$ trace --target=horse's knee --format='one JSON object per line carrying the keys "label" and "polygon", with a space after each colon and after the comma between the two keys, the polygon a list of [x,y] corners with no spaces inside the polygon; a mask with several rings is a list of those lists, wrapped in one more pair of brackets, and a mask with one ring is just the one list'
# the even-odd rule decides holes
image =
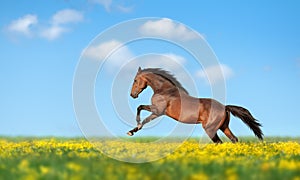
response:
{"label": "horse's knee", "polygon": [[143,105],[139,105],[141,106],[138,106],[137,111],[138,112],[139,112],[143,109]]}

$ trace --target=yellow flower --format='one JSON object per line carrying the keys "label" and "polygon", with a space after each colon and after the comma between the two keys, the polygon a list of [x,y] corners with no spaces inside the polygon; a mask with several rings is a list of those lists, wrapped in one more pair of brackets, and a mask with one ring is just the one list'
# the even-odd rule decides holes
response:
{"label": "yellow flower", "polygon": [[225,173],[227,178],[225,179],[230,180],[237,180],[238,179],[238,175],[236,173],[236,169],[232,168],[228,169],[227,169]]}
{"label": "yellow flower", "polygon": [[209,178],[209,176],[204,173],[197,173],[199,174],[194,174],[189,177],[188,179],[191,180],[208,180]]}
{"label": "yellow flower", "polygon": [[29,164],[28,160],[24,159],[19,163],[18,167],[19,169],[24,171],[28,169],[29,168]]}
{"label": "yellow flower", "polygon": [[80,165],[72,162],[70,162],[66,164],[66,167],[69,169],[77,172],[81,170],[82,168]]}
{"label": "yellow flower", "polygon": [[39,168],[41,172],[42,175],[48,174],[50,170],[50,168],[45,166],[41,165]]}
{"label": "yellow flower", "polygon": [[299,169],[297,170],[300,170],[300,163],[299,161],[289,160],[281,159],[283,160],[280,160],[278,167],[281,169],[295,170]]}

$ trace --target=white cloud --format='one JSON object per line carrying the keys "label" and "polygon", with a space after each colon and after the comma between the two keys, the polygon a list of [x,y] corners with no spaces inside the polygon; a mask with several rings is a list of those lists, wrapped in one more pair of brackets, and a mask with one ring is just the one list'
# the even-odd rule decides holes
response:
{"label": "white cloud", "polygon": [[125,13],[129,13],[133,11],[134,7],[135,6],[131,6],[127,7],[122,5],[117,5],[116,7],[118,11]]}
{"label": "white cloud", "polygon": [[116,40],[112,40],[100,44],[98,45],[91,46],[83,50],[83,57],[88,58],[95,60],[102,61],[107,60],[110,66],[111,65],[116,66],[120,66],[127,62],[133,57],[133,53],[129,50],[127,46],[122,46],[122,42],[120,42]]}
{"label": "white cloud", "polygon": [[150,54],[143,58],[139,61],[139,64],[145,68],[165,68],[171,71],[176,71],[181,68],[182,68],[186,60],[184,57],[171,53],[165,53],[161,54]]}
{"label": "white cloud", "polygon": [[233,72],[231,68],[226,65],[222,64],[218,65],[216,65],[208,67],[207,68],[203,70],[199,70],[196,74],[196,76],[206,80],[207,82],[211,84],[215,84],[221,81],[227,80],[228,79],[233,76]]}
{"label": "white cloud", "polygon": [[56,39],[64,33],[68,31],[68,29],[64,27],[58,26],[53,26],[43,29],[43,31],[41,31],[40,36],[49,40],[53,40]]}
{"label": "white cloud", "polygon": [[[61,36],[62,34],[70,31],[70,24],[75,23],[82,22],[84,19],[83,13],[80,11],[75,10],[71,9],[65,9],[55,13],[50,19],[48,25],[38,23],[38,16],[29,14],[11,22],[6,28],[9,33],[18,33],[28,37],[32,36],[45,38],[49,40],[53,40]],[[34,29],[32,28],[35,27]]]}
{"label": "white cloud", "polygon": [[128,13],[132,11],[133,10],[133,6],[129,6],[121,5],[118,1],[108,0],[88,0],[90,3],[94,4],[98,4],[104,7],[107,12],[110,12],[114,10],[124,13]]}
{"label": "white cloud", "polygon": [[83,18],[83,13],[79,11],[71,9],[65,9],[60,11],[59,11],[52,16],[52,25],[56,26],[59,25],[67,24],[71,23],[75,23],[83,21],[84,17]]}
{"label": "white cloud", "polygon": [[102,5],[105,9],[105,10],[109,12],[111,10],[112,0],[90,0],[91,3],[98,4]]}
{"label": "white cloud", "polygon": [[72,23],[77,23],[83,21],[84,17],[82,12],[76,10],[70,9],[65,9],[60,11],[59,11],[53,15],[50,22],[50,26],[41,30],[40,35],[40,36],[49,40],[53,40],[58,38],[59,37],[64,33],[68,32],[69,30],[68,25]]}
{"label": "white cloud", "polygon": [[151,20],[142,25],[139,30],[141,34],[145,35],[154,36],[158,36],[164,38],[176,39],[177,40],[186,41],[194,39],[199,38],[198,34],[188,29],[182,24],[176,23],[170,19],[166,18],[162,18],[162,19],[155,21],[151,21]]}
{"label": "white cloud", "polygon": [[141,66],[144,68],[164,68],[171,71],[178,71],[182,69],[184,64],[187,60],[183,57],[172,53],[154,54],[146,54],[141,56],[137,56],[126,46],[122,46],[123,44],[122,42],[115,40],[111,40],[97,45],[91,46],[83,50],[83,54],[81,55],[85,58],[88,58],[93,60],[102,61],[106,60],[109,66],[113,67],[120,67],[128,63],[127,67],[129,71],[136,71],[136,67]]}
{"label": "white cloud", "polygon": [[22,34],[26,36],[31,36],[32,34],[31,28],[38,23],[38,17],[35,15],[28,14],[18,19],[13,21],[8,25],[7,30],[11,33],[18,33]]}
{"label": "white cloud", "polygon": [[116,40],[110,40],[112,41],[108,41],[95,46],[91,46],[85,49],[84,52],[84,56],[90,58],[97,60],[104,60],[113,50],[122,45],[122,43]]}

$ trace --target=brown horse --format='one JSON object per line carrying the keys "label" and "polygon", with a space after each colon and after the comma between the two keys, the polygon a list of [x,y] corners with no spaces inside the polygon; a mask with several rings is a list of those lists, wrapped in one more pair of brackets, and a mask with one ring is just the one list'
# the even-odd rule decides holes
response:
{"label": "brown horse", "polygon": [[[230,105],[225,106],[217,101],[212,99],[204,98],[196,98],[188,95],[188,93],[176,79],[173,75],[166,71],[158,68],[149,68],[141,70],[140,66],[134,80],[131,92],[131,97],[136,98],[148,85],[153,89],[154,93],[151,100],[152,104],[150,105],[140,105],[137,109],[137,114],[136,119],[137,123],[137,127],[126,133],[131,136],[140,129],[147,123],[156,118],[163,115],[166,115],[182,123],[195,124],[201,123],[205,131],[214,143],[222,143],[217,134],[218,129],[222,130],[225,135],[234,143],[238,141],[237,137],[233,135],[233,134],[229,128],[230,113],[239,118],[250,128],[259,139],[263,140],[263,134],[260,128],[261,124],[252,116],[248,110],[242,107]],[[146,118],[141,123],[140,116],[141,109],[151,112],[152,114]]]}

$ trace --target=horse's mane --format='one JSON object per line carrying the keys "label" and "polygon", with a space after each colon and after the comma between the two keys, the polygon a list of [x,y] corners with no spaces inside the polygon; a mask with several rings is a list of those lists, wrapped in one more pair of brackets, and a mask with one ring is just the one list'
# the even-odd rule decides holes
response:
{"label": "horse's mane", "polygon": [[182,90],[186,93],[189,94],[188,92],[175,77],[175,76],[168,71],[164,70],[160,68],[145,68],[147,69],[143,69],[142,72],[149,72],[160,76],[172,83],[173,85]]}

